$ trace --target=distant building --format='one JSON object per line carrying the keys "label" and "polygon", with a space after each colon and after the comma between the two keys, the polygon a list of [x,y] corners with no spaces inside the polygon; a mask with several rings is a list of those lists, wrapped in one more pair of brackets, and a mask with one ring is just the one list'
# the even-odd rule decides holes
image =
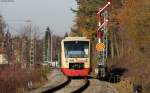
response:
{"label": "distant building", "polygon": [[2,16],[0,16],[0,64],[8,64],[8,62],[6,54],[6,49],[4,48],[5,46],[5,38],[4,33],[3,29],[4,31],[3,20]]}
{"label": "distant building", "polygon": [[9,32],[9,28],[7,32],[5,31],[4,30],[4,29],[6,26],[3,20],[2,16],[0,16],[0,64],[4,64],[2,63],[7,64],[11,61],[12,61],[13,54],[12,45],[11,34]]}
{"label": "distant building", "polygon": [[4,39],[3,39],[1,34],[0,43],[0,64],[8,64],[8,59],[6,53],[6,49],[3,47],[5,46]]}
{"label": "distant building", "polygon": [[13,52],[14,58],[13,58],[16,64],[17,63],[22,62],[22,59],[23,55],[21,54],[22,50],[21,49],[22,41],[19,37],[15,37],[15,39],[14,37],[12,41],[13,47]]}
{"label": "distant building", "polygon": [[6,54],[0,54],[0,64],[8,64],[8,60]]}

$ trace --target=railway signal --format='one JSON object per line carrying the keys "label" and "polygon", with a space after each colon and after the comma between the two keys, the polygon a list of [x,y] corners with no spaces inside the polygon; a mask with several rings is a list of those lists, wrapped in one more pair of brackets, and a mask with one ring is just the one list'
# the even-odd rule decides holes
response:
{"label": "railway signal", "polygon": [[106,76],[107,67],[106,62],[107,57],[108,53],[108,37],[107,39],[108,33],[107,34],[108,30],[108,13],[107,8],[111,5],[111,1],[109,0],[107,2],[103,7],[99,8],[99,9],[96,15],[97,16],[98,26],[96,32],[97,30],[98,44],[96,45],[96,49],[98,53],[97,58],[98,56],[98,60],[99,62],[97,68],[95,70],[98,78],[102,78]]}
{"label": "railway signal", "polygon": [[100,52],[100,51],[104,51],[105,47],[104,43],[98,43],[96,46],[96,50]]}

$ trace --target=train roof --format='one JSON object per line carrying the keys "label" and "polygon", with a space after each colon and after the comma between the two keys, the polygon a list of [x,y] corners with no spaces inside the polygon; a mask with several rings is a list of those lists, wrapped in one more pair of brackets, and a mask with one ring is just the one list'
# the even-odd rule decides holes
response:
{"label": "train roof", "polygon": [[65,41],[91,41],[86,37],[66,37],[62,40]]}

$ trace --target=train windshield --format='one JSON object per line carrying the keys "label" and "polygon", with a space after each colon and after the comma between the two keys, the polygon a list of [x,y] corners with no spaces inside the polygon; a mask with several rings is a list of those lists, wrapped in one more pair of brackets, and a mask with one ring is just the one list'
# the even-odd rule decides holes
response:
{"label": "train windshield", "polygon": [[87,58],[89,54],[89,42],[87,41],[65,41],[64,43],[65,53],[65,57],[68,58]]}

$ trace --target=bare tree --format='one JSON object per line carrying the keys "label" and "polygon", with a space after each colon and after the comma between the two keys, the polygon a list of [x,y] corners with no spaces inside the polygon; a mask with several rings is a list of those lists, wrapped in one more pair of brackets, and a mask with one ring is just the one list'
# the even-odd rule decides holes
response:
{"label": "bare tree", "polygon": [[[22,61],[28,63],[26,64],[31,64],[36,63],[37,60],[40,60],[38,59],[43,57],[39,57],[39,52],[40,52],[39,50],[43,47],[39,44],[41,44],[40,40],[39,39],[41,34],[39,30],[38,26],[32,26],[34,25],[30,23],[29,25],[23,27],[20,32],[19,36],[22,41],[21,54],[21,59]],[[40,46],[42,47],[40,49],[39,45]]]}

